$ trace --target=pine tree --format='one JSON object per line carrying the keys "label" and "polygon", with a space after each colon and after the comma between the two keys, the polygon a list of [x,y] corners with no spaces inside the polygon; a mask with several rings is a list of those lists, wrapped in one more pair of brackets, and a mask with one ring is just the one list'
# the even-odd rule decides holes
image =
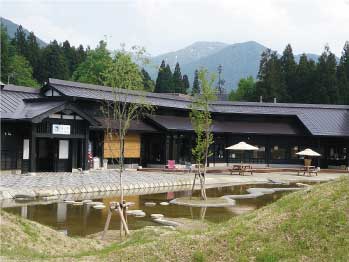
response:
{"label": "pine tree", "polygon": [[296,102],[297,98],[295,95],[295,90],[297,89],[296,84],[296,73],[297,65],[295,61],[291,45],[289,44],[288,44],[283,52],[283,54],[280,59],[282,72],[286,87],[286,95],[285,100],[289,102]]}
{"label": "pine tree", "polygon": [[200,87],[198,74],[198,70],[195,70],[194,77],[193,85],[192,90],[192,95],[200,94]]}
{"label": "pine tree", "polygon": [[7,29],[1,24],[1,34],[0,39],[1,39],[0,43],[1,43],[1,67],[1,80],[3,83],[7,83],[7,79],[9,71],[9,55],[10,57],[9,50],[10,45],[9,38],[7,33]]}
{"label": "pine tree", "polygon": [[306,54],[302,54],[299,61],[296,72],[296,81],[295,90],[293,90],[294,97],[296,98],[295,102],[302,103],[313,103],[315,102],[313,96],[313,95],[315,91],[315,81],[316,65],[314,61],[312,60],[308,60]]}
{"label": "pine tree", "polygon": [[34,33],[32,32],[30,32],[27,38],[27,42],[25,56],[26,58],[29,62],[33,70],[33,75],[35,79],[38,79],[39,78],[40,66],[40,48],[38,44],[37,39]]}
{"label": "pine tree", "polygon": [[54,41],[44,48],[42,52],[42,69],[40,73],[40,82],[45,82],[51,77],[65,80],[70,78],[69,75],[69,70],[67,62],[62,50],[61,46],[58,44],[56,40],[54,40]]}
{"label": "pine tree", "polygon": [[155,83],[154,82],[151,78],[148,72],[147,72],[143,67],[141,71],[142,75],[144,90],[146,91],[153,92],[155,87]]}
{"label": "pine tree", "polygon": [[344,46],[337,70],[337,76],[338,90],[339,96],[338,103],[341,104],[349,104],[349,41],[347,41]]}
{"label": "pine tree", "polygon": [[323,103],[327,104],[332,103],[336,103],[338,100],[338,91],[336,83],[336,59],[334,54],[330,51],[329,46],[326,45],[324,51],[320,57],[318,61],[316,74],[317,78],[317,84],[316,93],[314,93],[315,101],[317,103]]}
{"label": "pine tree", "polygon": [[173,92],[176,93],[184,93],[184,87],[183,80],[179,64],[177,61],[175,68],[172,78],[173,88]]}
{"label": "pine tree", "polygon": [[164,75],[166,66],[164,61],[163,59],[159,68],[158,75],[156,80],[155,91],[157,93],[162,93],[164,92],[163,88],[164,88],[163,84],[164,80]]}
{"label": "pine tree", "polygon": [[164,71],[164,78],[163,82],[164,86],[163,85],[164,93],[174,93],[175,91],[174,92],[173,75],[171,69],[169,65],[170,64],[167,64]]}
{"label": "pine tree", "polygon": [[12,38],[12,42],[16,49],[17,54],[24,56],[26,55],[27,46],[26,35],[22,26],[20,25],[17,29],[15,33],[15,35],[13,39]]}
{"label": "pine tree", "polygon": [[183,89],[182,93],[185,94],[187,94],[190,88],[190,85],[188,77],[185,73],[183,76]]}
{"label": "pine tree", "polygon": [[283,102],[287,100],[286,86],[284,80],[282,72],[280,59],[278,57],[276,52],[272,52],[269,48],[262,53],[260,62],[260,66],[258,76],[258,80],[259,80],[256,84],[256,92],[257,96],[262,96],[264,101],[272,102],[275,97],[279,102]]}

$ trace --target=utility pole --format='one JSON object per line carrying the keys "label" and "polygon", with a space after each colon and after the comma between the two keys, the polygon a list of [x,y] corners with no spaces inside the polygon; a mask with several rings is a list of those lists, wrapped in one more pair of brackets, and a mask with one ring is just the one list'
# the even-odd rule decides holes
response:
{"label": "utility pole", "polygon": [[222,94],[224,93],[223,86],[225,82],[222,78],[221,80],[222,67],[223,68],[221,64],[220,63],[217,69],[218,71],[218,87],[219,95],[224,95]]}

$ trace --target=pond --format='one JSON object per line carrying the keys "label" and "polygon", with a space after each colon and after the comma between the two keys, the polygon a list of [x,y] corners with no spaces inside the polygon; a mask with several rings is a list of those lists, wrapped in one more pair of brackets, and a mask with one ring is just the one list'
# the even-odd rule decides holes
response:
{"label": "pond", "polygon": [[[49,204],[33,205],[29,204],[15,207],[5,208],[7,212],[14,213],[61,231],[70,236],[84,236],[102,231],[107,217],[107,207],[101,210],[97,210],[88,205],[76,206],[62,202]],[[200,219],[201,208],[173,205],[164,206],[159,204],[165,201],[167,202],[178,197],[189,196],[191,191],[183,191],[126,196],[126,201],[130,201],[136,203],[130,209],[141,209],[146,213],[146,217],[140,217],[128,216],[129,228],[132,230],[148,226],[160,225],[152,221],[150,215],[156,213],[162,214],[167,218],[181,218]],[[217,223],[225,221],[234,216],[257,209],[279,199],[288,192],[276,192],[256,198],[236,200],[236,206],[231,207],[211,208],[207,208],[204,219],[211,222]],[[207,197],[219,197],[224,195],[239,194],[246,194],[247,189],[253,187],[265,188],[280,187],[294,187],[296,185],[254,184],[248,185],[239,185],[211,188],[207,189]],[[119,229],[120,223],[119,219],[117,215],[113,215],[109,229]],[[102,202],[107,206],[112,201],[119,201],[119,196],[99,199],[92,200]],[[145,202],[155,202],[156,206],[146,206]],[[199,196],[199,191],[195,191],[195,195]]]}

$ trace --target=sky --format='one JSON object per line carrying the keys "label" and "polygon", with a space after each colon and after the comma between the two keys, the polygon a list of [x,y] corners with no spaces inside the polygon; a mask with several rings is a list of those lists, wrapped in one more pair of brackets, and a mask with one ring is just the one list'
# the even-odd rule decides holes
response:
{"label": "sky", "polygon": [[45,42],[49,42],[55,39],[62,42],[68,39],[71,44],[95,47],[100,40],[107,40],[110,49],[117,49],[122,42],[128,46],[136,45],[144,46],[150,55],[156,55],[183,48],[197,41],[216,41],[232,44],[253,40],[281,53],[287,44],[291,43],[295,54],[302,53],[313,53],[320,54],[327,43],[337,56],[341,54],[345,41],[349,39],[349,0],[127,0],[102,1],[82,0],[30,1],[0,0],[0,15],[32,31]]}

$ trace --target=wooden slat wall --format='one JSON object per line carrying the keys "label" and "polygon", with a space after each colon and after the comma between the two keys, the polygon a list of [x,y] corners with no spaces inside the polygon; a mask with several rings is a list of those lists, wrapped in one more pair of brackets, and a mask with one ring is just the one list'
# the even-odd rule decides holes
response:
{"label": "wooden slat wall", "polygon": [[[125,138],[125,158],[140,158],[140,152],[141,142],[140,135],[138,134],[128,134]],[[112,140],[109,135],[105,135],[104,140],[104,158],[115,158],[119,157],[119,138],[115,135],[113,135]]]}

